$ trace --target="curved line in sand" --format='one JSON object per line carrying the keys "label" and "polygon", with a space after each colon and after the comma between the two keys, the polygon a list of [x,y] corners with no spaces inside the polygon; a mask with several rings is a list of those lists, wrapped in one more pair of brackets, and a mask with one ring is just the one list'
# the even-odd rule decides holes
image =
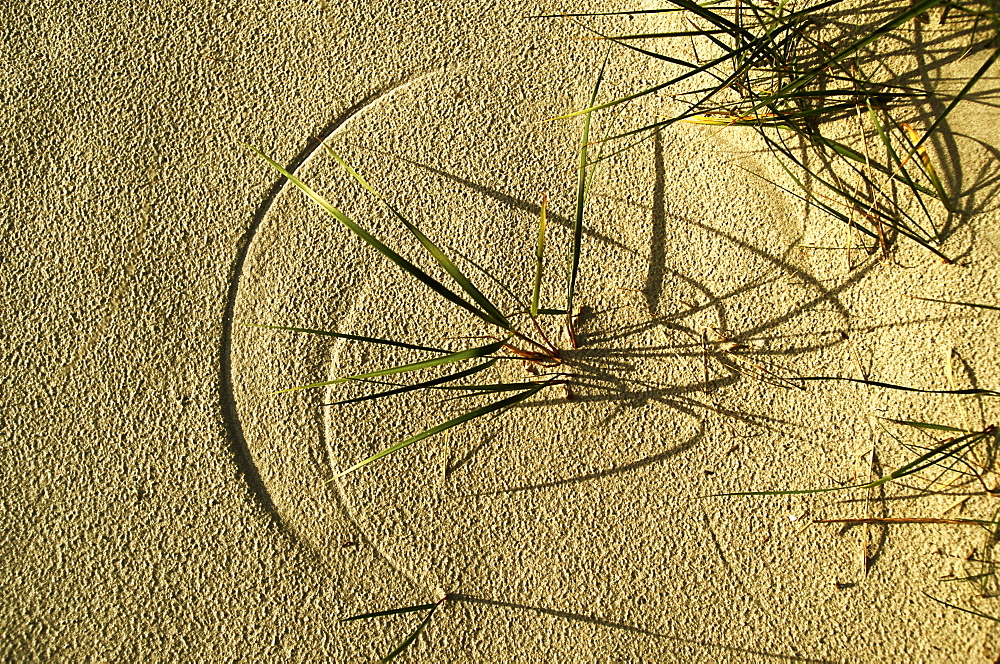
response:
{"label": "curved line in sand", "polygon": [[[285,191],[289,183],[283,175],[274,183],[255,213],[252,222],[238,241],[236,255],[231,267],[219,345],[219,398],[222,417],[236,465],[245,478],[252,495],[280,532],[299,544],[303,542],[291,525],[281,514],[263,481],[244,436],[233,385],[231,356],[233,324],[236,303],[245,264],[258,231],[265,220],[273,204]],[[451,69],[447,66],[401,79],[370,94],[344,111],[316,138],[311,139],[304,149],[285,168],[294,175],[319,152],[326,140],[334,136],[354,119],[387,99],[394,93],[422,79]],[[337,496],[342,508],[367,542],[393,567],[417,586],[421,585],[415,577],[399,565],[368,538],[355,513],[348,508],[342,488],[337,484]]]}

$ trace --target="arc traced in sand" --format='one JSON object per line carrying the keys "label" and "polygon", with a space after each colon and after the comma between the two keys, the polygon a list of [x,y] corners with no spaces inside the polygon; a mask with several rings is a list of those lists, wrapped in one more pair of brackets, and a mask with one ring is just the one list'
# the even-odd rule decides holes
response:
{"label": "arc traced in sand", "polygon": [[[227,431],[235,460],[257,502],[285,534],[294,534],[294,529],[282,516],[262,478],[246,440],[237,401],[234,395],[231,352],[233,340],[235,306],[240,294],[240,287],[246,261],[253,249],[254,240],[262,224],[269,220],[269,214],[275,201],[291,188],[286,178],[280,177],[255,213],[252,223],[239,241],[231,272],[220,341],[220,394]],[[306,146],[287,167],[290,173],[295,173],[305,166],[319,153],[323,152],[323,143],[331,139],[359,115],[388,101],[394,93],[424,78],[445,72],[448,68],[440,68],[432,71],[406,77],[367,96],[341,113],[320,136],[312,138]]]}

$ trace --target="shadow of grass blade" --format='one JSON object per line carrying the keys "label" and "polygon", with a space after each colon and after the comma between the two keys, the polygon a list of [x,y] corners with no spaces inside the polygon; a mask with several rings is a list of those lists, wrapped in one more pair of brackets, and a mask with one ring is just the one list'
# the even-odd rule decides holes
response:
{"label": "shadow of grass blade", "polygon": [[354,380],[359,380],[419,370],[432,367],[490,355],[500,350],[507,343],[509,337],[495,343],[451,353],[447,355],[389,368],[366,373],[337,378],[329,381],[325,381],[278,391],[275,394],[328,386]]}
{"label": "shadow of grass blade", "polygon": [[377,338],[315,329],[247,323],[246,326],[285,331],[290,331],[345,339],[392,346],[415,350],[425,351],[445,354],[453,352],[448,350],[432,347],[428,347],[391,340]]}
{"label": "shadow of grass blade", "polygon": [[257,148],[244,143],[242,144],[264,159],[267,163],[353,233],[374,249],[383,255],[406,272],[448,300],[465,309],[488,324],[497,325],[497,321],[489,314],[468,302],[380,241],[317,193],[296,176],[288,171]]}
{"label": "shadow of grass blade", "polygon": [[339,473],[326,482],[329,483],[418,441],[474,419],[505,409],[529,398],[551,384],[551,380],[514,395],[463,414],[397,443]]}
{"label": "shadow of grass blade", "polygon": [[[578,179],[572,242],[567,290],[566,310],[572,315],[576,281],[578,276],[583,234],[583,220],[586,203],[587,191],[587,159],[592,112],[588,112],[585,116],[581,136],[578,166]],[[607,55],[598,74],[590,99],[589,106],[594,106],[603,78],[608,59]]]}
{"label": "shadow of grass blade", "polygon": [[933,394],[978,395],[1000,397],[1000,391],[991,390],[987,389],[975,388],[956,390],[931,390],[898,385],[876,381],[843,377],[800,377],[795,380],[808,381],[845,381],[903,391]]}
{"label": "shadow of grass blade", "polygon": [[487,298],[478,289],[446,254],[421,231],[401,214],[388,200],[377,191],[352,167],[337,153],[324,143],[325,149],[348,173],[354,179],[388,209],[420,243],[438,264],[477,304],[493,318],[493,322],[496,326],[509,330],[512,326],[502,312]]}
{"label": "shadow of grass blade", "polygon": [[[493,358],[484,363],[468,369],[441,377],[411,385],[403,386],[390,390],[354,398],[323,404],[323,406],[335,406],[382,398],[417,390],[432,388],[449,382],[453,382],[491,368],[496,362],[498,358]],[[459,386],[455,386],[451,389],[466,389]]]}

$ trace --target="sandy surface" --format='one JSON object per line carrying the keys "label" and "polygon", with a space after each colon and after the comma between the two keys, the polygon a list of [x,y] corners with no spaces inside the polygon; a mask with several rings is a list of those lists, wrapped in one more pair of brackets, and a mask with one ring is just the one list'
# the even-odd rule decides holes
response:
{"label": "sandy surface", "polygon": [[[0,22],[6,72],[0,80],[2,198],[3,524],[0,534],[0,647],[9,660],[370,661],[382,655],[417,622],[411,615],[340,625],[338,617],[459,596],[444,605],[405,661],[519,662],[996,661],[1000,648],[992,623],[934,604],[923,593],[998,614],[966,584],[940,581],[967,573],[963,561],[984,539],[974,528],[806,526],[812,518],[936,516],[961,496],[902,499],[902,491],[775,498],[704,498],[718,492],[824,485],[859,478],[873,446],[884,469],[909,459],[878,416],[983,427],[998,418],[996,403],[908,395],[841,383],[789,390],[758,374],[863,376],[928,388],[997,386],[996,315],[914,300],[912,296],[998,303],[997,110],[980,103],[955,111],[949,140],[936,146],[951,189],[965,193],[945,250],[961,260],[952,266],[904,243],[893,262],[799,245],[840,245],[844,231],[740,168],[771,174],[773,167],[739,134],[679,126],[609,162],[594,181],[579,300],[589,307],[577,356],[603,378],[567,402],[558,389],[501,416],[452,430],[330,484],[331,474],[457,410],[426,397],[324,409],[320,404],[353,392],[316,390],[269,397],[271,391],[415,356],[244,326],[243,322],[315,327],[457,347],[455,337],[489,332],[419,288],[323,215],[237,142],[258,145],[393,243],[412,250],[403,234],[309,139],[323,135],[425,230],[488,269],[522,298],[529,294],[536,215],[543,191],[550,197],[552,255],[542,296],[555,305],[564,287],[559,272],[572,213],[577,122],[540,122],[583,103],[604,53],[564,23],[524,21],[543,7],[524,3],[370,3],[358,10],[327,3],[49,3],[5,5]],[[659,70],[619,54],[612,60],[607,94],[657,80]],[[743,356],[703,352],[703,334],[743,343]],[[996,502],[978,495],[949,516],[989,517]],[[946,85],[978,66],[975,57],[930,73]],[[653,102],[627,110],[617,121],[628,126],[660,111]],[[498,287],[480,278],[483,290],[507,303]],[[521,380],[523,369],[512,363],[500,375]]]}

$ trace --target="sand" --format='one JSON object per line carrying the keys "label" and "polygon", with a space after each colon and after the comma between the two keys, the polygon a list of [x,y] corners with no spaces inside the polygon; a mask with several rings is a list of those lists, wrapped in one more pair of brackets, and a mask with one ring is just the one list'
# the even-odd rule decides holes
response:
{"label": "sand", "polygon": [[[335,340],[248,327],[247,323],[316,327],[456,347],[455,337],[488,330],[424,290],[345,232],[239,143],[259,146],[394,244],[414,253],[403,232],[309,140],[322,135],[428,233],[491,271],[521,298],[530,292],[535,224],[543,191],[549,199],[551,256],[542,298],[558,303],[573,200],[578,121],[542,122],[584,103],[605,52],[565,22],[523,19],[548,8],[526,3],[368,3],[359,9],[325,3],[88,3],[8,4],[3,13],[3,202],[3,505],[0,644],[7,660],[374,661],[417,624],[414,615],[340,624],[339,617],[453,597],[402,661],[507,662],[994,662],[1000,649],[993,623],[934,604],[925,594],[997,614],[968,584],[940,580],[967,573],[964,560],[985,538],[976,528],[914,525],[847,529],[810,523],[813,518],[937,516],[961,495],[900,499],[902,491],[767,498],[705,496],[757,489],[826,486],[858,477],[872,448],[886,470],[909,459],[878,417],[984,426],[997,421],[996,403],[914,396],[839,382],[794,389],[759,374],[864,376],[927,388],[997,385],[996,312],[973,312],[909,296],[997,303],[996,108],[977,102],[956,111],[935,154],[964,207],[944,248],[961,260],[951,266],[903,242],[892,260],[800,246],[842,244],[844,230],[741,168],[774,175],[774,166],[740,133],[677,126],[610,161],[594,180],[580,286],[582,355],[604,378],[568,402],[557,389],[521,408],[451,430],[329,484],[331,474],[457,410],[426,396],[322,409],[358,388],[268,393],[413,356]],[[658,80],[646,60],[615,53],[605,86],[608,95]],[[929,73],[943,86],[976,69],[981,54]],[[949,516],[989,517],[996,501],[977,494]],[[700,338],[744,345],[706,361]],[[659,108],[652,101],[628,109],[618,121],[637,123]],[[472,272],[488,294],[504,301],[500,287]],[[577,10],[621,8],[592,2]],[[506,378],[527,376],[511,363]]]}

